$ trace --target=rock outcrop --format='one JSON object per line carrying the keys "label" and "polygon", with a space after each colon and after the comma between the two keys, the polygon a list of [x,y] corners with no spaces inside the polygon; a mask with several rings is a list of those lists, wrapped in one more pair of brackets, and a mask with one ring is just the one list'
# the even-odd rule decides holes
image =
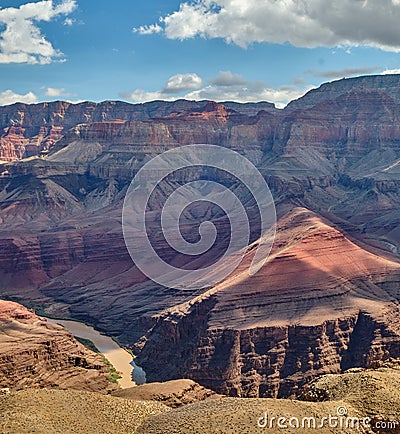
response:
{"label": "rock outcrop", "polygon": [[117,387],[107,379],[109,369],[101,356],[88,349],[77,341],[63,327],[48,322],[31,311],[19,304],[12,302],[0,300],[0,387],[7,388],[13,391],[29,387],[42,387],[107,392],[113,391]]}
{"label": "rock outcrop", "polygon": [[162,383],[156,382],[139,385],[131,388],[123,389],[113,392],[113,396],[115,396],[131,400],[149,401],[158,401],[170,407],[174,408],[200,401],[221,398],[222,396],[217,394],[211,390],[203,387],[192,380],[183,379],[167,381]]}
{"label": "rock outcrop", "polygon": [[372,432],[383,433],[398,433],[400,426],[399,420],[400,414],[399,408],[400,394],[400,372],[398,360],[390,360],[383,363],[378,363],[375,369],[362,369],[360,368],[350,369],[342,374],[336,375],[331,374],[325,375],[306,385],[301,392],[300,398],[305,401],[319,402],[336,401],[346,401],[354,408],[362,412],[371,419]]}
{"label": "rock outcrop", "polygon": [[[398,288],[400,283],[400,265],[369,253],[352,243],[342,234],[305,210],[296,210],[281,220],[276,240],[276,247],[266,265],[251,279],[246,272],[251,253],[233,276],[205,293],[169,310],[161,315],[145,341],[138,360],[145,366],[148,381],[186,376],[221,393],[233,396],[286,397],[295,394],[300,386],[313,378],[329,372],[337,372],[355,366],[372,366],[381,360],[400,356],[400,314],[397,304],[397,291],[389,288]],[[161,363],[164,367],[161,373],[157,370]]]}

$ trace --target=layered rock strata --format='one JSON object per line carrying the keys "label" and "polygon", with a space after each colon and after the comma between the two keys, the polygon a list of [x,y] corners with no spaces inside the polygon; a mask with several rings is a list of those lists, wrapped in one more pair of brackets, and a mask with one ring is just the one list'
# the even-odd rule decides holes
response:
{"label": "layered rock strata", "polygon": [[13,302],[0,300],[0,386],[14,391],[28,387],[43,387],[108,392],[118,387],[108,380],[109,368],[102,357],[88,349],[73,338],[73,336],[60,326],[49,323],[21,305]]}

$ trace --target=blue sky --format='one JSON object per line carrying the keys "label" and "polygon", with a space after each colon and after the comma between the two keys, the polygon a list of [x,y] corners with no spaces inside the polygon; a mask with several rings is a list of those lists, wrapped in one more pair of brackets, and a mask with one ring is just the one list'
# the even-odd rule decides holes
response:
{"label": "blue sky", "polygon": [[327,81],[349,76],[400,71],[400,0],[255,0],[200,0],[194,1],[152,0],[140,1],[118,0],[111,2],[107,0],[12,1],[0,0],[0,104],[9,104],[17,101],[32,102],[62,99],[73,101],[92,100],[119,100],[142,102],[154,99],[175,99],[179,98],[247,101],[268,100],[281,107],[290,100],[298,97],[309,89]]}

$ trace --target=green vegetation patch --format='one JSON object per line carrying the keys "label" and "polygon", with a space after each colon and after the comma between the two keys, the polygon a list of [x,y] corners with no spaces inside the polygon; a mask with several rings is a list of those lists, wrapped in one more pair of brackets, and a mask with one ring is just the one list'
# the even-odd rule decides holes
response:
{"label": "green vegetation patch", "polygon": [[110,382],[117,383],[120,378],[122,378],[118,371],[115,368],[107,358],[103,356],[105,364],[109,367],[109,374],[107,378]]}
{"label": "green vegetation patch", "polygon": [[93,342],[91,340],[75,336],[75,339],[86,347],[95,352],[96,353],[100,353],[100,352]]}
{"label": "green vegetation patch", "polygon": [[114,383],[117,383],[120,378],[122,378],[118,371],[115,368],[107,358],[102,354],[91,340],[75,336],[75,339],[89,349],[97,353],[102,355],[104,363],[106,364],[109,370],[109,375],[107,376],[107,380]]}

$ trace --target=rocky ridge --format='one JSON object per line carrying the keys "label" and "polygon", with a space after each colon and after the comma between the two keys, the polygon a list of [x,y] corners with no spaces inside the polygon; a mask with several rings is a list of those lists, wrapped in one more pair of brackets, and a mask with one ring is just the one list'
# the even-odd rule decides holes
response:
{"label": "rocky ridge", "polygon": [[[68,130],[80,124],[88,123],[124,120],[125,121],[143,121],[154,118],[169,116],[173,114],[179,114],[189,110],[194,110],[204,106],[204,101],[197,102],[193,101],[179,100],[171,103],[159,101],[136,105],[118,101],[105,101],[101,103],[87,102],[76,104],[63,101],[49,102],[29,105],[21,103],[0,107],[0,160],[13,161],[36,155],[44,151],[48,151],[53,144],[63,137]],[[272,103],[253,103],[241,104],[229,102],[225,105],[248,115],[254,115],[261,110],[272,112],[277,111]]]}
{"label": "rocky ridge", "polygon": [[77,341],[73,336],[60,326],[49,323],[44,319],[17,303],[0,300],[0,386],[13,391],[31,387],[67,388],[80,390],[97,391],[105,393],[116,389],[117,385],[108,381],[109,369],[102,357],[88,349]]}
{"label": "rocky ridge", "polygon": [[[267,264],[253,277],[249,277],[246,270],[251,258],[251,251],[233,276],[207,292],[171,309],[160,315],[140,350],[140,360],[145,365],[148,380],[188,377],[221,393],[232,396],[260,397],[286,397],[297,394],[298,388],[313,378],[329,372],[337,373],[354,366],[371,366],[383,359],[399,357],[400,327],[397,301],[400,278],[400,265],[365,251],[352,243],[337,231],[308,211],[299,209],[280,220],[274,249]],[[166,368],[161,373],[157,370],[160,363]]]}
{"label": "rocky ridge", "polygon": [[118,390],[112,393],[114,396],[131,400],[152,401],[158,401],[172,408],[175,408],[192,403],[212,399],[217,399],[222,397],[211,390],[203,387],[192,380],[183,379],[161,382],[156,382],[144,384],[129,388]]}

